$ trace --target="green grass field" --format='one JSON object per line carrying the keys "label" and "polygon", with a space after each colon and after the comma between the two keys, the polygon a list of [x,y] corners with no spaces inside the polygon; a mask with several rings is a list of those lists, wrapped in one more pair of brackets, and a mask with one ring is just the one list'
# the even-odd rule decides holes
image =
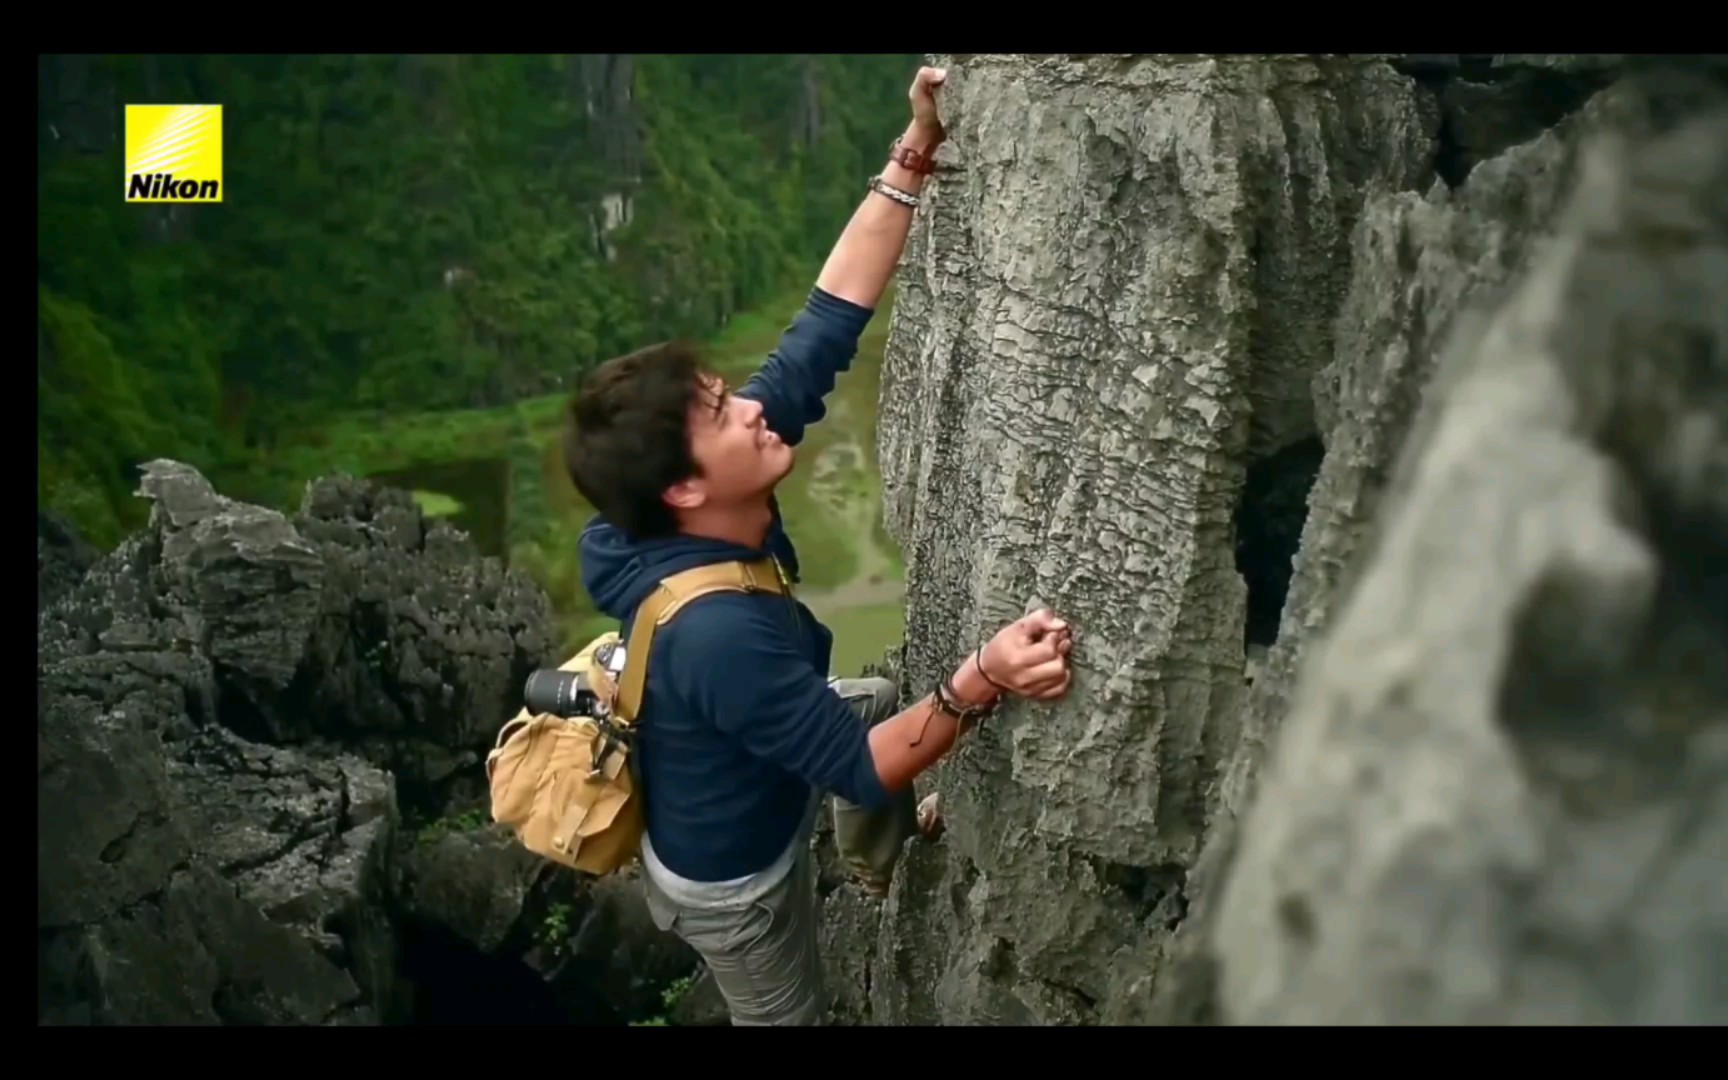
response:
{"label": "green grass field", "polygon": [[[424,511],[468,532],[485,553],[503,557],[538,581],[551,597],[567,653],[612,625],[596,614],[581,587],[575,540],[592,511],[563,472],[558,443],[563,395],[549,395],[498,408],[397,416],[359,415],[338,418],[276,454],[275,467],[296,484],[337,471],[411,490]],[[780,488],[781,506],[804,568],[801,595],[836,633],[834,670],[848,675],[880,657],[901,636],[902,563],[882,525],[875,443],[880,370],[892,296],[886,298],[862,339],[858,356],[828,399],[829,417],[808,431],[793,472]],[[712,361],[729,379],[740,383],[762,362],[803,302],[807,290],[801,288],[762,310],[741,315],[707,343]]]}

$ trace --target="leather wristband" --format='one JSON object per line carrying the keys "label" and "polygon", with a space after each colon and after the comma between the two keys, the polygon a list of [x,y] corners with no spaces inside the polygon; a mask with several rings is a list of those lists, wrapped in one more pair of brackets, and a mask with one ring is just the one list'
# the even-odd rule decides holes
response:
{"label": "leather wristband", "polygon": [[889,156],[890,160],[916,175],[927,176],[934,174],[936,170],[934,152],[927,154],[903,145],[901,138],[896,138],[890,147]]}
{"label": "leather wristband", "polygon": [[982,705],[967,705],[961,701],[950,676],[943,679],[934,696],[937,707],[957,720],[963,730],[972,724],[994,712],[999,699],[994,699]]}

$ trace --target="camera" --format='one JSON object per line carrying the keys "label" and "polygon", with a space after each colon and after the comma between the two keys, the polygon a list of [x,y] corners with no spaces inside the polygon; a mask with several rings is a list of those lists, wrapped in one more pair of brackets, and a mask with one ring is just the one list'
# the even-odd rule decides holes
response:
{"label": "camera", "polygon": [[[530,673],[524,688],[524,703],[530,714],[546,713],[566,718],[578,716],[603,716],[606,707],[593,689],[586,671],[568,671],[557,669],[541,669]],[[617,643],[608,643],[595,655],[598,662],[616,680],[623,667],[625,649]]]}
{"label": "camera", "polygon": [[592,715],[599,701],[589,685],[586,673],[549,669],[542,669],[530,673],[524,689],[524,702],[529,714],[547,713],[566,718],[582,715]]}

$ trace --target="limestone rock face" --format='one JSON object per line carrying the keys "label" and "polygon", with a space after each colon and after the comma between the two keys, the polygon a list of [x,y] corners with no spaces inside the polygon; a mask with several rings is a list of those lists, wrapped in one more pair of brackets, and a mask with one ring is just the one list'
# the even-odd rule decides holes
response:
{"label": "limestone rock face", "polygon": [[935,929],[888,923],[884,936],[929,935],[944,982],[934,990],[945,1020],[1069,1023],[1104,1019],[1149,991],[1161,940],[1184,914],[1186,875],[1204,840],[1208,792],[1233,745],[1244,704],[1244,623],[1250,598],[1237,568],[1233,523],[1249,463],[1301,443],[1317,430],[1308,379],[1332,356],[1332,325],[1348,279],[1350,232],[1370,194],[1422,187],[1432,177],[1439,105],[1412,80],[1378,59],[1097,57],[1085,59],[945,58],[950,141],[907,259],[883,381],[881,452],[891,520],[910,562],[906,678],[921,693],[983,636],[1035,604],[1051,604],[1076,623],[1076,687],[1064,704],[1008,710],[979,735],[941,779],[951,822]]}
{"label": "limestone rock face", "polygon": [[[1688,645],[1609,666],[1682,693],[1669,712],[1625,688],[1591,706],[1527,684],[1522,698],[1503,694],[1510,656],[1532,657],[1529,678],[1563,688],[1558,647],[1518,646],[1520,618],[1569,624],[1597,649],[1632,649],[1658,605],[1665,541],[1633,531],[1599,547],[1630,583],[1605,591],[1546,584],[1543,551],[1567,526],[1511,534],[1536,499],[1571,505],[1572,566],[1587,565],[1586,508],[1673,482],[1696,497],[1645,504],[1637,520],[1675,520],[1668,506],[1706,507],[1723,425],[1719,211],[1700,185],[1717,159],[1677,148],[1723,137],[1710,129],[1665,145],[1674,169],[1640,186],[1625,178],[1639,149],[1603,150],[1598,191],[1563,220],[1583,147],[1606,131],[1654,131],[1700,109],[1711,79],[1624,83],[1619,66],[1541,57],[943,57],[948,138],[904,264],[883,381],[880,439],[890,521],[909,561],[908,638],[898,665],[908,694],[922,694],[995,628],[1034,605],[1052,605],[1076,624],[1076,686],[1064,703],[1007,708],[937,773],[950,828],[935,845],[915,841],[890,897],[878,907],[841,887],[825,898],[841,1017],[880,1023],[1073,1023],[1284,1019],[1381,1020],[1707,1015],[1722,998],[1670,1003],[1692,974],[1645,975],[1643,1005],[1591,1008],[1551,987],[1514,1010],[1512,994],[1446,983],[1482,975],[1479,952],[1541,954],[1544,917],[1516,918],[1470,859],[1501,844],[1471,790],[1486,729],[1582,709],[1598,727],[1645,709],[1644,748],[1674,766],[1708,771],[1708,715],[1725,703],[1695,664],[1716,631],[1694,614]],[[1608,222],[1635,190],[1649,203],[1644,263],[1600,256],[1571,271],[1592,211]],[[1505,310],[1549,344],[1464,344],[1513,287],[1546,275],[1552,284]],[[1290,710],[1309,718],[1255,825],[1238,824]],[[1694,905],[1687,917],[1651,916],[1702,959],[1721,919]],[[1614,439],[1648,481],[1586,481],[1592,448]],[[1351,783],[1379,762],[1380,796],[1411,816],[1371,824]],[[1655,858],[1658,832],[1614,815],[1620,841]],[[1400,934],[1427,968],[1375,953],[1366,936]],[[1525,807],[1517,858],[1530,874],[1540,831]],[[1679,860],[1666,904],[1682,904],[1691,864]],[[1287,881],[1303,886],[1297,915],[1277,914]],[[1701,736],[1684,754],[1662,716]],[[1234,871],[1230,929],[1213,932]],[[1525,798],[1502,770],[1502,811]],[[1667,363],[1668,378],[1640,381],[1640,364]],[[1408,889],[1433,889],[1434,908],[1412,907]],[[1710,580],[1698,553],[1680,580]],[[1586,301],[1600,308],[1594,324],[1569,313]],[[1480,403],[1438,413],[1454,392]],[[1535,615],[1550,594],[1568,615]],[[1376,674],[1401,642],[1396,674]],[[1601,868],[1579,853],[1574,878]],[[1547,843],[1588,846],[1561,829]],[[1387,505],[1402,475],[1404,510]],[[1515,925],[1537,943],[1506,944]]]}
{"label": "limestone rock face", "polygon": [[1722,1023],[1728,1015],[1721,960],[1728,923],[1723,867],[1728,850],[1728,531],[1728,107],[1654,131],[1614,130],[1591,142],[1553,237],[1492,315],[1453,337],[1442,370],[1352,592],[1338,603],[1326,641],[1312,645],[1253,806],[1241,823],[1239,847],[1216,929],[1224,1015],[1242,1023]]}

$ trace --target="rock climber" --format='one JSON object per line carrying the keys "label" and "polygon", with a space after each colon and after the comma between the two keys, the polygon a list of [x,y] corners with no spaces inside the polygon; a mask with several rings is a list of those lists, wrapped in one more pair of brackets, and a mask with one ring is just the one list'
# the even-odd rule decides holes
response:
{"label": "rock climber", "polygon": [[[803,603],[783,595],[722,593],[697,599],[657,633],[636,741],[644,795],[643,875],[649,908],[658,927],[682,938],[705,960],[737,1025],[820,1024],[829,1001],[818,946],[811,837],[823,792],[833,794],[836,840],[857,882],[881,897],[905,839],[940,826],[933,808],[914,805],[913,779],[943,756],[962,732],[1008,694],[1045,701],[1065,695],[1070,683],[1067,624],[1045,609],[1003,627],[917,702],[902,709],[896,684],[884,678],[830,678],[831,633]],[[583,583],[600,612],[627,625],[638,604],[669,574],[718,561],[776,559],[795,583],[799,564],[774,494],[809,426],[825,417],[824,398],[851,364],[860,338],[900,258],[933,156],[945,137],[935,99],[946,73],[920,68],[909,91],[912,118],[826,260],[805,305],[759,370],[737,389],[725,385],[687,344],[662,343],[610,360],[585,379],[573,402],[563,450],[574,485],[599,511],[579,538]]]}

